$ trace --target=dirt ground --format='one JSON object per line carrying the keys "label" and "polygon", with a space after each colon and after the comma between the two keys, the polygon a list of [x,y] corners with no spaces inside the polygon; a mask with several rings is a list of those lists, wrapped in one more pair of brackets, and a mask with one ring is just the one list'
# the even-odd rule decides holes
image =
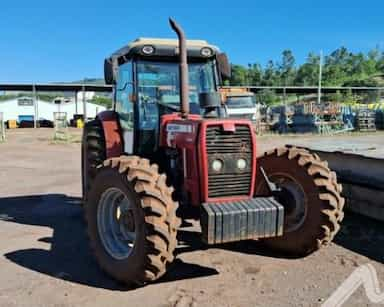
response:
{"label": "dirt ground", "polygon": [[[384,289],[384,225],[374,220],[352,214],[347,214],[340,232],[331,246],[303,259],[286,259],[270,252],[258,242],[249,241],[208,248],[199,243],[198,234],[192,233],[187,245],[180,246],[177,250],[177,259],[168,274],[158,282],[142,288],[128,289],[112,280],[99,269],[90,252],[85,234],[81,208],[79,204],[81,192],[80,177],[80,143],[56,144],[51,141],[53,131],[49,129],[20,129],[8,132],[8,141],[0,146],[0,306],[222,306],[319,306],[359,265],[370,263],[376,268],[382,289]],[[286,143],[304,143],[309,145],[321,142],[356,142],[364,144],[370,148],[384,149],[383,134],[372,135],[323,137],[270,137],[264,136],[259,138],[259,152]],[[361,287],[348,301],[345,306],[371,306]],[[81,132],[72,130],[78,137]]]}

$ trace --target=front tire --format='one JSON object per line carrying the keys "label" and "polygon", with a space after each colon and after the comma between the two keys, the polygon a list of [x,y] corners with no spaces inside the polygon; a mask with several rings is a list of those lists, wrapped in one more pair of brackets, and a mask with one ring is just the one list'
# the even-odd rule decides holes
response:
{"label": "front tire", "polygon": [[87,198],[87,195],[90,188],[93,180],[96,175],[97,171],[97,166],[103,163],[106,158],[106,151],[105,138],[103,128],[101,123],[97,118],[86,123],[83,130],[82,147],[81,153],[82,169],[82,186],[83,196],[84,202]]}
{"label": "front tire", "polygon": [[177,202],[172,200],[173,189],[166,185],[166,176],[158,173],[158,167],[147,160],[134,156],[123,156],[106,160],[99,169],[90,189],[85,207],[85,214],[89,239],[96,258],[101,268],[114,278],[129,285],[141,285],[159,279],[166,271],[167,267],[174,259],[174,252],[177,243],[176,236],[180,221],[176,216]]}
{"label": "front tire", "polygon": [[[277,195],[278,200],[285,208],[284,236],[264,240],[265,244],[277,251],[294,256],[305,256],[329,244],[340,229],[340,224],[344,216],[343,209],[345,200],[341,196],[341,185],[337,184],[336,174],[329,169],[327,163],[320,160],[318,156],[305,149],[293,147],[283,147],[266,153],[258,161],[258,166],[263,168],[270,181],[274,182],[281,190]],[[256,195],[271,196],[261,171],[259,170],[255,188]]]}

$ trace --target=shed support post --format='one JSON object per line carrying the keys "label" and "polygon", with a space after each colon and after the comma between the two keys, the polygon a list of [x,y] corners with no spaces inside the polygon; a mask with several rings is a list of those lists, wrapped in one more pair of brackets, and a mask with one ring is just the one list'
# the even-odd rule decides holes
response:
{"label": "shed support post", "polygon": [[38,101],[37,96],[36,87],[33,83],[32,88],[33,93],[34,109],[34,128],[37,128],[38,126],[38,116],[39,118],[38,111]]}
{"label": "shed support post", "polygon": [[87,106],[85,94],[86,94],[85,91],[85,86],[83,83],[82,90],[82,94],[83,110],[84,122],[87,122]]}
{"label": "shed support post", "polygon": [[75,114],[78,114],[78,98],[77,95],[78,97],[78,93],[76,90],[75,92]]}

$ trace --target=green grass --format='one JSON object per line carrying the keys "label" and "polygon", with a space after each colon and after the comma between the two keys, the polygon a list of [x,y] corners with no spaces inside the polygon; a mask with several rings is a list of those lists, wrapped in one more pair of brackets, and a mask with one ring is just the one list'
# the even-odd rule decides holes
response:
{"label": "green grass", "polygon": [[53,138],[50,143],[51,144],[55,145],[56,144],[74,144],[81,143],[81,136],[68,133],[55,133],[55,134],[53,137]]}

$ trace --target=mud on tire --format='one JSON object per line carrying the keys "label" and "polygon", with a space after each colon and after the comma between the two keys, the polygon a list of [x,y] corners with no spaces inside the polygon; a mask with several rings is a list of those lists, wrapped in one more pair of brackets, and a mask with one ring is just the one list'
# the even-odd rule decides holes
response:
{"label": "mud on tire", "polygon": [[[336,174],[329,169],[327,162],[321,161],[318,155],[311,153],[306,149],[287,146],[267,152],[262,157],[258,159],[258,166],[263,168],[270,180],[277,183],[285,180],[280,178],[287,178],[296,184],[303,193],[305,215],[298,226],[291,231],[285,231],[282,237],[273,238],[264,240],[265,244],[274,249],[293,256],[305,256],[329,244],[340,229],[340,223],[343,219],[344,198],[341,197],[342,187],[337,182]],[[255,195],[268,195],[268,190],[265,181],[261,172],[259,170],[256,182],[255,191]],[[281,202],[284,204],[284,198]]]}
{"label": "mud on tire", "polygon": [[[85,217],[87,224],[87,230],[92,249],[101,268],[114,278],[129,285],[141,285],[158,279],[166,272],[167,266],[174,260],[174,253],[177,243],[176,234],[181,220],[175,215],[178,204],[172,198],[173,188],[166,185],[166,178],[165,174],[159,174],[157,165],[150,164],[149,160],[134,156],[122,156],[118,158],[107,159],[100,167],[91,187],[85,207]],[[100,237],[98,226],[98,206],[104,192],[111,188],[116,188],[122,191],[132,203],[135,228],[135,240],[131,251],[125,259],[116,259],[107,251]]]}

